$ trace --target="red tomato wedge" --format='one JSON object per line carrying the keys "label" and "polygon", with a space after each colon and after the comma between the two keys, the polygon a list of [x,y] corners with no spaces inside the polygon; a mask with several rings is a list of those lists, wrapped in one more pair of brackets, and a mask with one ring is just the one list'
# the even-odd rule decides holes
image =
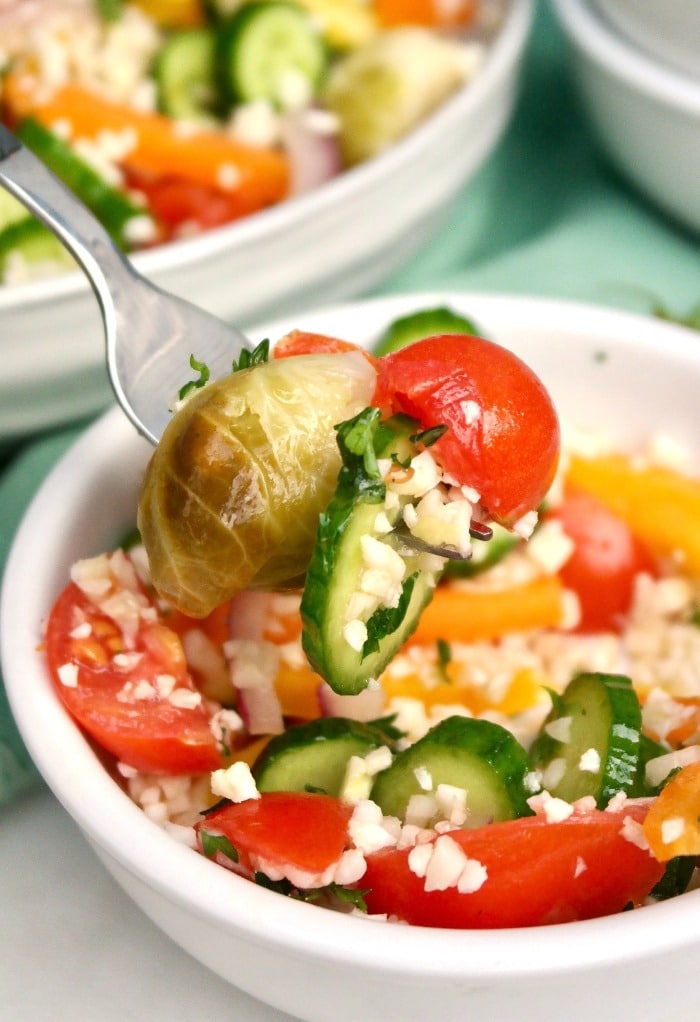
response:
{"label": "red tomato wedge", "polygon": [[47,660],[58,695],[71,716],[96,742],[122,762],[138,770],[157,773],[184,774],[212,771],[221,765],[221,756],[209,724],[209,714],[189,677],[179,637],[161,622],[140,620],[133,640],[127,643],[122,629],[116,621],[97,607],[75,583],[70,583],[56,601],[49,617],[46,636]]}
{"label": "red tomato wedge", "polygon": [[583,492],[568,490],[562,504],[552,515],[560,520],[565,531],[575,543],[574,551],[559,573],[564,585],[575,592],[579,600],[581,615],[578,631],[586,633],[604,630],[619,630],[632,604],[636,577],[643,572],[655,575],[656,571],[652,556],[634,535],[626,523],[602,504],[597,498]]}
{"label": "red tomato wedge", "polygon": [[512,526],[523,514],[538,507],[550,487],[557,466],[560,447],[560,433],[556,411],[542,382],[518,356],[501,346],[479,337],[446,334],[423,339],[380,358],[376,402],[386,413],[404,413],[418,420],[425,429],[445,424],[449,428],[433,447],[445,470],[461,484],[471,486],[480,494],[481,502],[496,521]]}
{"label": "red tomato wedge", "polygon": [[628,827],[642,834],[640,826],[648,810],[645,805],[631,804],[620,812],[595,811],[574,815],[561,822],[550,823],[541,815],[493,824],[474,830],[455,830],[437,840],[453,840],[470,860],[487,871],[482,885],[470,893],[460,893],[456,887],[426,891],[426,881],[409,868],[410,850],[383,849],[367,857],[367,869],[358,886],[369,890],[364,899],[371,913],[388,913],[414,925],[454,928],[502,928],[536,926],[597,917],[619,912],[628,904],[639,905],[662,876],[665,867],[624,835]]}
{"label": "red tomato wedge", "polygon": [[332,336],[299,330],[293,330],[278,341],[275,345],[273,351],[273,357],[277,359],[299,355],[308,354],[338,353],[360,351],[371,364],[376,365],[378,360],[369,352],[358,345]]}
{"label": "red tomato wedge", "polygon": [[169,240],[176,236],[181,229],[190,228],[205,230],[224,225],[249,214],[255,210],[238,193],[219,190],[202,183],[175,176],[154,177],[143,174],[130,173],[128,177],[130,184],[144,195],[150,211],[164,232],[164,240]]}
{"label": "red tomato wedge", "polygon": [[282,791],[262,793],[258,798],[228,805],[209,814],[197,827],[200,832],[225,836],[237,851],[240,865],[253,873],[264,865],[278,869],[285,874],[299,871],[310,876],[319,875],[336,863],[348,845],[348,823],[353,808],[334,798],[321,794]]}

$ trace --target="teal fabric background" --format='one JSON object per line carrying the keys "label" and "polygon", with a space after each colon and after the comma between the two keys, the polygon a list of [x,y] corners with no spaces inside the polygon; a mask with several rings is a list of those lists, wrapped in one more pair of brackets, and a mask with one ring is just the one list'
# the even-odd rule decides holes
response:
{"label": "teal fabric background", "polygon": [[[523,70],[522,93],[510,127],[489,162],[457,198],[441,231],[410,265],[382,285],[378,293],[441,289],[552,296],[596,303],[650,314],[659,306],[682,318],[700,309],[700,241],[656,211],[611,169],[591,134],[577,100],[563,38],[545,0],[537,0],[537,15]],[[29,442],[6,457],[0,480],[0,570],[4,564],[15,529],[34,491],[55,461],[80,433],[80,425]],[[14,726],[0,683],[0,805],[40,781]]]}

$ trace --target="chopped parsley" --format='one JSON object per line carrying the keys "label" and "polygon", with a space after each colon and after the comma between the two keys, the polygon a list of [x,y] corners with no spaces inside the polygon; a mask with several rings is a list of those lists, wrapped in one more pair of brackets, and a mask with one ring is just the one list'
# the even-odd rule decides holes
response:
{"label": "chopped parsley", "polygon": [[178,397],[180,401],[184,400],[193,390],[202,388],[208,381],[210,377],[210,370],[206,363],[198,361],[192,353],[189,361],[190,367],[195,371],[199,373],[199,377],[184,384],[180,389],[178,393]]}
{"label": "chopped parsley", "polygon": [[241,352],[239,359],[232,362],[232,374],[265,363],[269,360],[269,351],[270,343],[268,338],[259,343],[256,347],[251,350],[245,349]]}
{"label": "chopped parsley", "polygon": [[205,830],[201,828],[200,835],[204,855],[209,858],[214,858],[219,852],[235,863],[238,862],[238,853],[235,847],[231,843],[228,838],[223,835],[215,835],[211,834]]}

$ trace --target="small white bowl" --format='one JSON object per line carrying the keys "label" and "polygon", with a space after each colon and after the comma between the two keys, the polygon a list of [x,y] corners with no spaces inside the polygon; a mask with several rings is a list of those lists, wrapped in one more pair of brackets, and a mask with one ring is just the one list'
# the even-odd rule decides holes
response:
{"label": "small white bowl", "polygon": [[[177,293],[242,327],[264,316],[280,315],[313,304],[346,299],[366,292],[407,262],[436,232],[457,192],[476,173],[497,144],[510,117],[518,89],[518,73],[533,17],[533,0],[509,0],[506,15],[476,76],[411,134],[369,162],[348,171],[311,192],[292,199],[237,223],[136,255],[134,265],[162,288]],[[112,397],[104,368],[103,337],[98,306],[81,272],[0,289],[0,442],[8,442],[41,429],[87,416],[105,407]]]}
{"label": "small white bowl", "polygon": [[700,78],[700,4],[695,0],[593,0],[595,5],[619,32],[657,60],[683,73]]}
{"label": "small white bowl", "polygon": [[[36,497],[18,533],[8,563],[2,596],[2,663],[9,699],[24,739],[44,777],[123,889],[173,940],[228,981],[265,1002],[309,1022],[401,1022],[434,1017],[452,1022],[467,1017],[493,1022],[565,1016],[569,1022],[633,1018],[639,1022],[695,1022],[700,994],[700,892],[609,918],[522,930],[463,932],[384,924],[334,913],[284,897],[235,876],[175,841],[136,807],[111,778],[56,699],[39,647],[43,619],[66,579],[71,561],[109,548],[133,524],[139,485],[149,448],[115,408],[90,429],[57,466]],[[624,446],[643,443],[654,430],[666,431],[697,454],[700,431],[700,346],[693,332],[648,318],[567,303],[492,296],[433,294],[379,300],[305,315],[303,327],[362,341],[377,335],[390,320],[421,307],[446,303],[474,318],[484,333],[515,349],[542,376],[564,418],[573,425],[604,427]],[[280,336],[291,324],[284,321],[254,332],[255,339]]]}
{"label": "small white bowl", "polygon": [[619,35],[586,0],[552,0],[555,11],[571,47],[574,73],[587,113],[612,162],[643,193],[668,214],[694,232],[700,231],[700,191],[695,170],[700,164],[700,82],[660,64]]}

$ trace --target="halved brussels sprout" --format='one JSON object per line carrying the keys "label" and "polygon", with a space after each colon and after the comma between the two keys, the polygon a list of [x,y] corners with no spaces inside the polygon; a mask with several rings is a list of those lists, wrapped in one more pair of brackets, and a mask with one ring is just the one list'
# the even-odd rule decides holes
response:
{"label": "halved brussels sprout", "polygon": [[139,506],[138,525],[149,558],[153,582],[158,593],[183,612],[200,618],[244,588],[289,588],[302,583],[312,549],[320,515],[333,494],[341,462],[334,426],[370,405],[377,377],[374,368],[360,352],[336,354],[311,354],[267,362],[210,384],[190,398],[169,423],[147,469]]}

